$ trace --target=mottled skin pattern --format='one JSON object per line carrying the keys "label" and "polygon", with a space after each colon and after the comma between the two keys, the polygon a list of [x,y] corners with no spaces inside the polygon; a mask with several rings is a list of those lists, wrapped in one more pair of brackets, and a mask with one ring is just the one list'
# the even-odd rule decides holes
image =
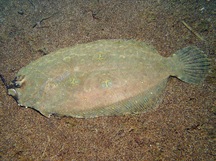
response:
{"label": "mottled skin pattern", "polygon": [[172,57],[166,58],[160,56],[154,48],[142,42],[130,40],[99,40],[99,41],[73,46],[75,47],[65,48],[49,54],[31,63],[19,71],[17,75],[18,77],[16,82],[20,84],[20,88],[16,88],[18,101],[21,106],[25,106],[33,108],[37,110],[44,115],[47,116],[54,114],[85,118],[110,115],[118,115],[130,113],[144,112],[155,107],[160,100],[162,92],[165,88],[169,75],[175,75],[175,67]]}

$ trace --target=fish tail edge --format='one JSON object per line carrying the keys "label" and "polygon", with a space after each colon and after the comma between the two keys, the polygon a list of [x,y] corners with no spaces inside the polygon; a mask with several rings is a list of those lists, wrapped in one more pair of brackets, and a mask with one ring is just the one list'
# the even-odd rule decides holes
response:
{"label": "fish tail edge", "polygon": [[174,53],[172,57],[173,57],[175,67],[175,71],[176,77],[183,81],[188,83],[197,84],[203,82],[206,77],[208,74],[209,73],[211,64],[209,59],[205,53],[204,55],[204,52],[198,48],[194,46],[188,46]]}

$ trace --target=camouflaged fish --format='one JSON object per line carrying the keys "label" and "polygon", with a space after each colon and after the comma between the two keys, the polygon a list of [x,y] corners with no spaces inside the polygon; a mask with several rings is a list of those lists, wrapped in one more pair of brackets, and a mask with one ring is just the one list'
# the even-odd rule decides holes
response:
{"label": "camouflaged fish", "polygon": [[176,52],[170,57],[163,57],[151,46],[143,42],[132,40],[100,40],[98,41],[76,45],[72,47],[61,49],[44,56],[24,67],[20,70],[15,78],[8,87],[8,94],[14,97],[20,106],[30,107],[38,111],[42,114],[49,117],[50,115],[55,114],[62,116],[70,116],[80,118],[91,118],[101,116],[109,116],[131,114],[145,112],[155,108],[160,103],[162,94],[166,86],[169,76],[175,76],[185,82],[196,84],[202,82],[205,78],[209,70],[210,62],[204,53],[199,49],[193,46],[186,47]]}

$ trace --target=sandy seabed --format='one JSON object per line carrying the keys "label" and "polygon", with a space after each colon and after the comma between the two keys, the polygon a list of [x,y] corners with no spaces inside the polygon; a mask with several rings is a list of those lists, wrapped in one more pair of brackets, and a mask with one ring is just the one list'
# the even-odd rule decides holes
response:
{"label": "sandy seabed", "polygon": [[[102,117],[91,119],[79,119],[68,117],[59,118],[54,116],[48,119],[32,109],[19,107],[13,98],[7,95],[6,88],[1,81],[0,86],[0,160],[48,160],[52,161],[67,160],[77,161],[81,160],[126,161],[181,160],[212,161],[216,160],[215,116],[216,112],[216,86],[214,74],[210,73],[209,77],[200,85],[191,85],[174,78],[170,78],[163,101],[156,110],[143,114],[112,117]],[[0,0],[0,74],[4,75],[8,83],[12,80],[19,69],[40,57],[60,48],[71,46],[100,39],[133,39],[140,40],[153,44],[162,56],[169,56],[175,51],[191,44],[198,46],[213,60],[211,64],[215,65],[216,55],[216,34],[215,30],[216,22],[216,5],[214,0],[133,0],[63,0]]]}

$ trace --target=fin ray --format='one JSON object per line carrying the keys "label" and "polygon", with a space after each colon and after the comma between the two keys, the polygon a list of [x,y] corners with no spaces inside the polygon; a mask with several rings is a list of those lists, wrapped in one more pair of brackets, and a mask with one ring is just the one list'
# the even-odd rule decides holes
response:
{"label": "fin ray", "polygon": [[209,71],[210,67],[210,62],[206,55],[201,50],[194,46],[191,46],[187,47],[177,51],[178,52],[174,53],[172,58],[175,65],[175,73],[177,77],[183,81],[190,83],[196,84],[202,82],[205,78]]}

